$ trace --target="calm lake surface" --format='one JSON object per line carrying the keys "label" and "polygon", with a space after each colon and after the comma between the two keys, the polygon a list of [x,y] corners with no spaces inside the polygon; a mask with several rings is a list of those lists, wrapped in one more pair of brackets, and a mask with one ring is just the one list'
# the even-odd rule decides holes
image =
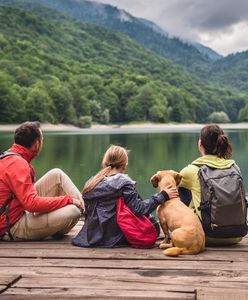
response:
{"label": "calm lake surface", "polygon": [[[101,167],[101,162],[103,154],[110,144],[117,144],[125,147],[131,150],[129,157],[129,164],[127,172],[133,179],[137,181],[137,189],[143,198],[149,197],[157,191],[151,186],[149,179],[157,170],[168,169],[180,170],[199,156],[197,145],[199,130],[186,131],[182,129],[181,131],[165,131],[155,132],[151,130],[150,132],[144,132],[132,130],[116,130],[109,130],[108,133],[87,130],[83,131],[51,133],[51,132],[44,133],[44,145],[40,156],[32,162],[35,167],[37,172],[38,178],[51,168],[58,167],[62,169],[69,175],[80,190],[81,190],[86,180],[97,172]],[[233,157],[241,169],[244,179],[247,193],[248,189],[248,129],[242,130],[225,130],[229,137],[233,145],[234,151]],[[6,150],[12,145],[13,139],[13,133],[6,133],[0,132],[0,150]]]}

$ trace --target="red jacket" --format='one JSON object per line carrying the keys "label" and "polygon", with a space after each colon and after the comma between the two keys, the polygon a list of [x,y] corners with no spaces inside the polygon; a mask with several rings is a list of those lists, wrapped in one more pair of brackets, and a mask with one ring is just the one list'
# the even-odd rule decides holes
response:
{"label": "red jacket", "polygon": [[[14,144],[8,151],[15,152],[21,155],[10,155],[0,160],[0,208],[6,200],[10,198],[13,193],[15,197],[9,205],[9,216],[10,224],[15,224],[23,215],[26,211],[31,212],[47,213],[73,203],[72,197],[68,195],[56,197],[40,197],[34,187],[34,183],[32,182],[31,171],[33,172],[35,181],[36,177],[36,174],[34,169],[30,162],[37,154],[18,144]],[[0,217],[0,236],[3,236],[7,230],[5,212]]]}

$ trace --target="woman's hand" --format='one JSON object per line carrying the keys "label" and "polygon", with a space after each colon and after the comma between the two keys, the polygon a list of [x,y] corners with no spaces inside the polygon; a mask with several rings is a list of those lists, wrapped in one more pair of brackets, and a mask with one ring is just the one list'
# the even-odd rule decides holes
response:
{"label": "woman's hand", "polygon": [[170,185],[166,187],[165,186],[164,190],[167,194],[169,196],[169,200],[170,199],[174,198],[179,197],[178,191],[177,190],[175,186],[171,185]]}

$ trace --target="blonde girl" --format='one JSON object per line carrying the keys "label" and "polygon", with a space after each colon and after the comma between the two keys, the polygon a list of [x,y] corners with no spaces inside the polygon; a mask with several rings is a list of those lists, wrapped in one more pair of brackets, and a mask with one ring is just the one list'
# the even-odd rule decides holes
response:
{"label": "blonde girl", "polygon": [[83,189],[83,196],[85,203],[86,215],[84,224],[81,230],[71,243],[74,245],[84,247],[115,247],[128,246],[128,243],[118,226],[116,220],[116,204],[120,197],[123,196],[125,203],[132,211],[137,216],[143,215],[147,216],[156,209],[157,206],[169,199],[177,196],[177,189],[170,187],[166,190],[152,196],[150,199],[142,200],[135,187],[135,183],[125,172],[128,165],[128,152],[125,148],[115,145],[111,145],[105,153],[102,162],[102,169],[91,179],[87,181]]}

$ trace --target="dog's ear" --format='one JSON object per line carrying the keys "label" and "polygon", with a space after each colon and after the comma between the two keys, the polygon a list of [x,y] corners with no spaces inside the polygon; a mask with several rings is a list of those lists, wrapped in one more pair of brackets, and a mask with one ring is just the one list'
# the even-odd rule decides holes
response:
{"label": "dog's ear", "polygon": [[176,183],[176,185],[180,185],[179,184],[182,178],[182,175],[179,173],[175,172],[175,176],[174,176]]}
{"label": "dog's ear", "polygon": [[150,180],[153,186],[153,187],[157,188],[158,187],[158,183],[161,179],[160,174],[159,176],[159,172],[158,172],[152,176]]}

